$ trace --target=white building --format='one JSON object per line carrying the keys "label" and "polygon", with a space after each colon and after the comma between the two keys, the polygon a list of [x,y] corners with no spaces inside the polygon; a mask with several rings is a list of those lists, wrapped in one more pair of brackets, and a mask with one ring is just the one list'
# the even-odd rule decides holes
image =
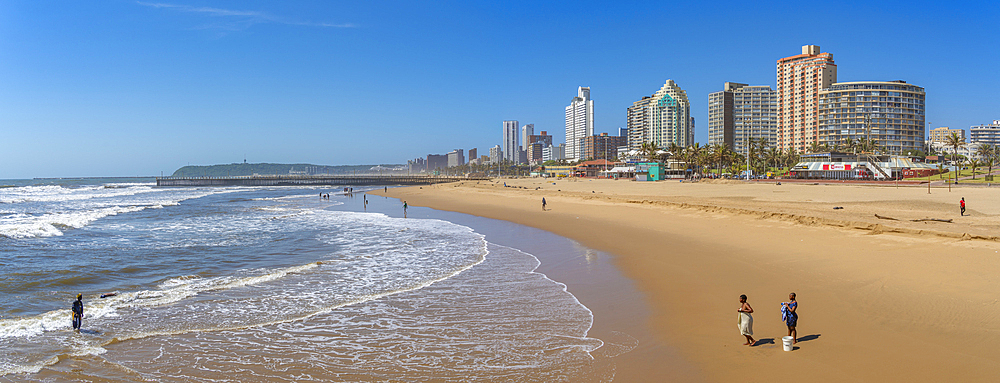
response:
{"label": "white building", "polygon": [[534,135],[534,124],[526,124],[521,127],[521,149],[526,150],[532,142],[528,142],[531,135]]}
{"label": "white building", "polygon": [[465,164],[464,149],[456,149],[447,154],[448,167],[453,167],[460,166]]}
{"label": "white building", "polygon": [[572,99],[570,105],[565,108],[566,144],[565,155],[565,159],[570,160],[578,160],[582,154],[582,150],[580,140],[586,137],[594,134],[594,129],[593,100],[590,99],[590,87],[578,87],[578,96]]}
{"label": "white building", "polygon": [[993,145],[1000,145],[1000,120],[994,120],[992,124],[985,124],[977,126],[970,126],[970,138],[972,142],[981,143],[987,143]]}
{"label": "white building", "polygon": [[[959,156],[963,156],[967,158],[978,158],[976,153],[981,145],[987,142],[967,142],[956,150]],[[944,157],[949,161],[951,160],[956,153],[955,148],[942,142],[937,142],[931,141],[930,144],[936,153]]]}
{"label": "white building", "polygon": [[542,161],[557,161],[565,159],[565,152],[566,144],[561,144],[557,146],[555,145],[550,145],[542,148]]}
{"label": "white building", "polygon": [[519,122],[515,120],[503,121],[503,141],[502,148],[503,158],[508,161],[516,163],[518,161],[519,153],[519,140],[518,133]]}
{"label": "white building", "polygon": [[489,149],[489,161],[492,163],[500,163],[503,158],[503,151],[501,145],[497,145]]}

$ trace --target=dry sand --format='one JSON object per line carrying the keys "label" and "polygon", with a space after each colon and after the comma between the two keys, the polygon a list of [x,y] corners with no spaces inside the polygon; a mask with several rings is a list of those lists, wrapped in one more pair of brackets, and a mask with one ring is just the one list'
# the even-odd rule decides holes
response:
{"label": "dry sand", "polygon": [[[926,188],[789,184],[639,182],[604,180],[564,180],[520,179],[391,189],[387,194],[420,206],[506,220],[547,230],[616,256],[615,263],[638,286],[651,311],[646,322],[654,339],[638,339],[644,346],[618,358],[618,381],[706,380],[711,381],[993,381],[1000,377],[1000,244],[995,237],[1000,231],[1000,190],[977,188],[935,189],[929,195]],[[799,343],[795,352],[782,352],[780,338],[787,334],[778,308],[792,290],[799,295]],[[739,294],[747,294],[754,312],[756,347],[746,347],[736,325]],[[678,356],[658,353],[664,349],[676,350],[698,375],[671,376],[668,359]],[[631,315],[627,311],[602,316],[595,313],[595,326],[611,325]],[[969,216],[959,217],[958,199],[965,196]],[[953,223],[909,221],[923,218],[954,219]],[[541,212],[540,198],[545,197],[550,210]],[[658,360],[664,360],[663,368],[648,370]],[[898,220],[877,219],[877,214]]]}

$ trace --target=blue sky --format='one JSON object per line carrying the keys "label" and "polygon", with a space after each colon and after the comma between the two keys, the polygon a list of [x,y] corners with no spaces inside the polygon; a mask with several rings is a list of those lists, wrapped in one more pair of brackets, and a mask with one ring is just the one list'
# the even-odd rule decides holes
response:
{"label": "blue sky", "polygon": [[904,80],[927,89],[927,120],[935,127],[966,128],[1000,118],[1000,31],[1000,3],[992,2],[663,2],[521,2],[151,1],[112,0],[95,2],[7,0],[0,4],[0,179],[36,177],[158,175],[188,164],[230,163],[239,161],[330,164],[397,163],[430,153],[478,147],[481,154],[501,141],[501,121],[512,118],[563,138],[564,108],[580,86],[591,86],[597,132],[614,132],[625,123],[625,107],[672,79],[688,92],[697,126],[696,141],[707,142],[707,96],[728,81],[775,86],[775,60],[799,53],[802,45],[815,44],[834,54],[840,81]]}

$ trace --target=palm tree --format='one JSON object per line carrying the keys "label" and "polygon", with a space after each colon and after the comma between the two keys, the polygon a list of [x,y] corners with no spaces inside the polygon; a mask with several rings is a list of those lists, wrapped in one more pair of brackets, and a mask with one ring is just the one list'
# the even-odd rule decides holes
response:
{"label": "palm tree", "polygon": [[981,163],[979,159],[975,157],[970,158],[968,161],[972,170],[972,179],[975,180],[976,173],[976,169],[980,166],[981,166]]}
{"label": "palm tree", "polygon": [[697,170],[698,161],[700,160],[701,155],[705,148],[700,145],[700,143],[696,143],[684,150],[685,154],[685,158],[689,165],[694,164],[695,165],[692,171],[692,178]]}
{"label": "palm tree", "polygon": [[984,143],[977,148],[976,155],[983,160],[983,165],[986,165],[988,168],[987,175],[991,175],[993,166],[996,159],[997,147],[991,144]]}
{"label": "palm tree", "polygon": [[[954,163],[958,155],[957,150],[961,147],[966,145],[963,138],[959,136],[957,132],[952,132],[951,134],[945,137],[945,145],[952,147],[954,151],[953,162]],[[956,173],[956,183],[958,178]]]}
{"label": "palm tree", "polygon": [[656,152],[660,149],[656,145],[651,142],[646,142],[640,145],[639,152],[645,156],[648,161],[654,161],[656,156]]}

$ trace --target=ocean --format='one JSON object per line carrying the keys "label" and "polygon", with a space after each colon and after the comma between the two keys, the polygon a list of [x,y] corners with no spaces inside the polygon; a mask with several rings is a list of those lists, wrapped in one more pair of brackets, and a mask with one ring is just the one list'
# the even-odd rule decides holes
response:
{"label": "ocean", "polygon": [[[399,200],[365,195],[360,187],[345,196],[340,187],[260,187],[160,188],[147,179],[94,179],[90,180],[0,180],[0,381],[195,381],[218,382],[261,381],[612,381],[614,373],[607,363],[595,363],[594,352],[610,350],[602,340],[587,336],[595,317],[563,284],[537,272],[540,257],[519,249],[509,238],[499,243],[481,232],[503,232],[509,223],[465,217],[461,225],[444,212],[412,207],[404,213]],[[71,329],[70,308],[77,293],[84,294],[85,316],[80,334]],[[587,252],[567,241],[561,251]]]}

